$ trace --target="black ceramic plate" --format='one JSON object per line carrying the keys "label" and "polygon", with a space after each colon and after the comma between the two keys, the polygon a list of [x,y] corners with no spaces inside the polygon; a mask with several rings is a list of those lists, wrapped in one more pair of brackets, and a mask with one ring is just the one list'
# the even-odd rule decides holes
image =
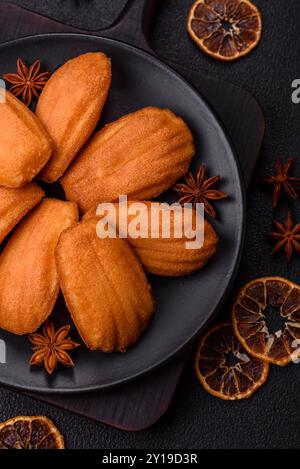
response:
{"label": "black ceramic plate", "polygon": [[[28,64],[40,58],[46,70],[52,71],[69,59],[85,52],[101,50],[112,59],[113,80],[108,99],[98,127],[142,106],[152,105],[169,108],[185,119],[192,131],[196,141],[197,153],[192,165],[193,170],[197,169],[202,161],[206,164],[211,175],[221,174],[222,178],[221,190],[229,194],[229,198],[217,204],[219,216],[213,223],[220,237],[219,250],[214,259],[202,270],[190,276],[179,278],[150,277],[157,310],[148,329],[137,344],[124,353],[104,354],[100,352],[90,352],[83,347],[73,354],[76,364],[75,369],[59,368],[53,377],[48,377],[42,368],[30,369],[28,363],[31,353],[31,346],[26,337],[19,337],[0,331],[0,338],[6,342],[6,364],[0,364],[0,382],[18,388],[42,392],[75,392],[99,389],[121,383],[150,371],[176,354],[212,319],[227,292],[237,267],[243,240],[245,207],[240,171],[232,148],[222,127],[205,101],[188,83],[157,59],[121,42],[92,36],[55,34],[30,37],[14,41],[0,46],[0,75],[15,70],[17,57],[22,57]],[[70,322],[70,317],[60,297],[53,314],[56,325]],[[61,191],[55,186],[47,188],[48,194],[61,197]],[[171,201],[169,192],[163,198]],[[72,336],[76,338],[76,332],[73,327]],[[84,86],[84,82],[77,85]]]}

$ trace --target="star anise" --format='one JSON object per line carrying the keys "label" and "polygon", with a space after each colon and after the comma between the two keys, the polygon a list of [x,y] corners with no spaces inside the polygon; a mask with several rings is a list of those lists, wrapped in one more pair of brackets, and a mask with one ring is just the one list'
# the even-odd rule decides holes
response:
{"label": "star anise", "polygon": [[73,341],[68,337],[70,326],[68,325],[61,327],[56,332],[52,321],[47,321],[44,326],[42,334],[36,333],[30,334],[28,337],[33,346],[34,352],[30,360],[30,365],[38,365],[44,363],[45,369],[51,375],[60,361],[64,366],[73,367],[74,363],[68,352],[78,347],[80,344]]}
{"label": "star anise", "polygon": [[265,178],[263,182],[274,186],[273,197],[273,203],[274,209],[277,205],[282,192],[282,190],[291,198],[296,199],[298,196],[294,186],[300,185],[300,178],[289,176],[293,160],[289,159],[287,162],[283,163],[278,159],[276,162],[276,175]]}
{"label": "star anise", "polygon": [[197,173],[195,178],[190,171],[185,178],[183,183],[178,183],[172,189],[180,196],[179,203],[183,205],[186,203],[192,203],[194,208],[196,207],[196,203],[203,203],[206,214],[207,213],[214,218],[216,217],[216,212],[213,206],[210,202],[210,200],[220,200],[226,198],[227,194],[217,190],[213,187],[220,181],[220,176],[216,176],[209,178],[206,177],[206,168],[204,164],[202,164]]}
{"label": "star anise", "polygon": [[284,250],[286,261],[290,262],[292,257],[293,251],[300,253],[300,223],[294,224],[292,220],[291,214],[289,211],[285,222],[281,223],[276,220],[272,220],[277,231],[271,232],[271,237],[277,240],[274,248],[272,254],[277,252],[280,250]]}
{"label": "star anise", "polygon": [[8,73],[3,75],[4,79],[13,85],[10,87],[9,91],[15,95],[16,97],[20,96],[25,105],[29,106],[32,100],[33,95],[38,99],[39,93],[42,90],[50,75],[50,72],[45,72],[39,73],[41,64],[39,60],[37,60],[28,68],[24,62],[20,57],[17,61],[17,73]]}

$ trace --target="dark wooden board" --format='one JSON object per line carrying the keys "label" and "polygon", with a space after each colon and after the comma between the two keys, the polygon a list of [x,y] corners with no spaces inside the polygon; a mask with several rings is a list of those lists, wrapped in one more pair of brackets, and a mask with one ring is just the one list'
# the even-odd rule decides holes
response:
{"label": "dark wooden board", "polygon": [[[120,428],[133,431],[148,427],[160,418],[169,406],[182,371],[190,352],[189,348],[169,364],[138,380],[120,387],[104,391],[73,396],[33,395],[37,398],[75,412]],[[249,182],[260,148],[264,131],[264,120],[260,109],[253,97],[241,89],[233,85],[198,72],[189,71],[174,64],[169,64],[175,68],[204,95],[217,112],[234,144],[238,155],[246,182]],[[157,0],[130,0],[127,6],[117,22],[107,30],[92,32],[93,34],[122,39],[151,52],[147,39],[155,6]],[[2,2],[0,6],[1,15],[0,20],[0,42],[37,33],[56,32],[73,32],[92,33],[73,28],[10,4]]]}

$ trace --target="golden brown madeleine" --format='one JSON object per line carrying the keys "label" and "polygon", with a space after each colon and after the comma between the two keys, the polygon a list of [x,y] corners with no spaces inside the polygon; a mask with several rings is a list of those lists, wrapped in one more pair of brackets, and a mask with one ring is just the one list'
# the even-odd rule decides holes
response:
{"label": "golden brown madeleine", "polygon": [[1,123],[0,132],[0,185],[2,186],[15,188],[20,187],[31,181],[35,176],[43,168],[50,158],[53,148],[53,143],[40,121],[21,101],[16,98],[8,91],[4,91],[5,102],[0,102],[0,119]]}
{"label": "golden brown madeleine", "polygon": [[[204,219],[204,236],[203,245],[198,247],[193,243],[194,249],[187,249],[187,243],[194,242],[196,237],[188,238],[188,227],[191,226],[195,231],[196,227],[196,220],[198,220],[200,229],[200,219],[195,210],[185,209],[190,211],[192,225],[185,224],[186,229],[184,229],[183,207],[179,208],[181,216],[177,217],[166,203],[159,211],[160,203],[148,201],[143,201],[138,214],[132,214],[124,209],[122,219],[127,221],[127,228],[134,219],[138,220],[141,225],[148,226],[147,237],[132,238],[128,229],[128,239],[136,254],[139,258],[147,272],[158,275],[165,276],[181,276],[189,274],[204,267],[211,257],[216,253],[218,241],[218,237],[214,229],[210,223]],[[83,218],[88,219],[96,216],[96,209],[92,209],[85,214]],[[170,226],[170,237],[163,236],[163,225],[167,228]],[[153,217],[151,222],[151,207],[159,212],[159,217]],[[119,204],[115,204],[117,217],[117,228],[119,219]],[[128,209],[137,202],[132,201],[128,201]],[[157,233],[157,237],[151,237],[151,230]],[[165,226],[162,222],[164,216],[167,216]],[[177,238],[174,233],[182,233],[181,237]],[[110,225],[114,226],[114,220],[110,219]],[[152,222],[157,218],[157,223]]]}
{"label": "golden brown madeleine", "polygon": [[49,316],[55,304],[59,291],[59,284],[54,255],[54,251],[59,237],[62,231],[71,226],[78,220],[78,212],[76,204],[52,199],[45,199],[25,217],[12,236],[0,256],[0,276],[1,280],[0,299],[0,328],[19,335],[35,331]]}
{"label": "golden brown madeleine", "polygon": [[25,187],[15,189],[11,188],[0,187],[0,244],[8,234],[27,213],[36,205],[40,202],[44,195],[44,191],[39,186],[33,182],[29,182]]}
{"label": "golden brown madeleine", "polygon": [[192,134],[184,121],[169,110],[164,110],[153,107],[148,107],[125,116],[106,126],[93,137],[78,156],[61,181],[68,199],[76,201],[84,212],[101,202],[112,202],[118,200],[119,195],[126,195],[133,200],[141,200],[154,197],[160,194],[186,173],[195,151]]}
{"label": "golden brown madeleine", "polygon": [[137,341],[147,326],[154,309],[150,288],[143,270],[135,255],[126,240],[109,238],[103,239],[98,238],[96,231],[97,217],[82,222],[61,234],[56,250],[56,258],[61,288],[68,308],[79,333],[88,348],[101,350],[105,352],[124,351],[132,344]]}
{"label": "golden brown madeleine", "polygon": [[41,94],[36,109],[36,114],[40,119],[56,144],[51,158],[47,165],[40,174],[40,178],[48,182],[53,182],[61,177],[77,153],[91,135],[99,119],[108,94],[111,81],[111,67],[110,60],[101,52],[83,54],[70,60],[63,65],[50,77]]}

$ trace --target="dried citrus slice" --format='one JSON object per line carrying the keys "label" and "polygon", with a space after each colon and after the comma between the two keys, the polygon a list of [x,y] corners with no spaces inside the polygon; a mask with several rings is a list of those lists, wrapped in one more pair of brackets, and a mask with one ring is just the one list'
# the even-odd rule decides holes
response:
{"label": "dried citrus slice", "polygon": [[279,277],[267,277],[254,280],[243,287],[239,293],[232,311],[232,318],[234,330],[238,338],[248,353],[271,363],[283,366],[292,361],[298,361],[300,356],[300,287],[286,279]]}
{"label": "dried citrus slice", "polygon": [[196,354],[194,364],[197,377],[204,388],[211,394],[224,400],[236,400],[250,397],[266,380],[268,376],[269,364],[247,354],[235,336],[231,323],[220,323],[208,331],[200,341]]}
{"label": "dried citrus slice", "polygon": [[226,61],[234,60],[249,53],[260,41],[262,29],[262,25],[261,14],[255,5],[248,0],[198,0],[192,5],[188,19],[188,31],[191,37],[204,52],[218,59]]}
{"label": "dried citrus slice", "polygon": [[0,424],[0,449],[64,449],[64,439],[52,421],[43,416],[19,416],[8,420]]}

